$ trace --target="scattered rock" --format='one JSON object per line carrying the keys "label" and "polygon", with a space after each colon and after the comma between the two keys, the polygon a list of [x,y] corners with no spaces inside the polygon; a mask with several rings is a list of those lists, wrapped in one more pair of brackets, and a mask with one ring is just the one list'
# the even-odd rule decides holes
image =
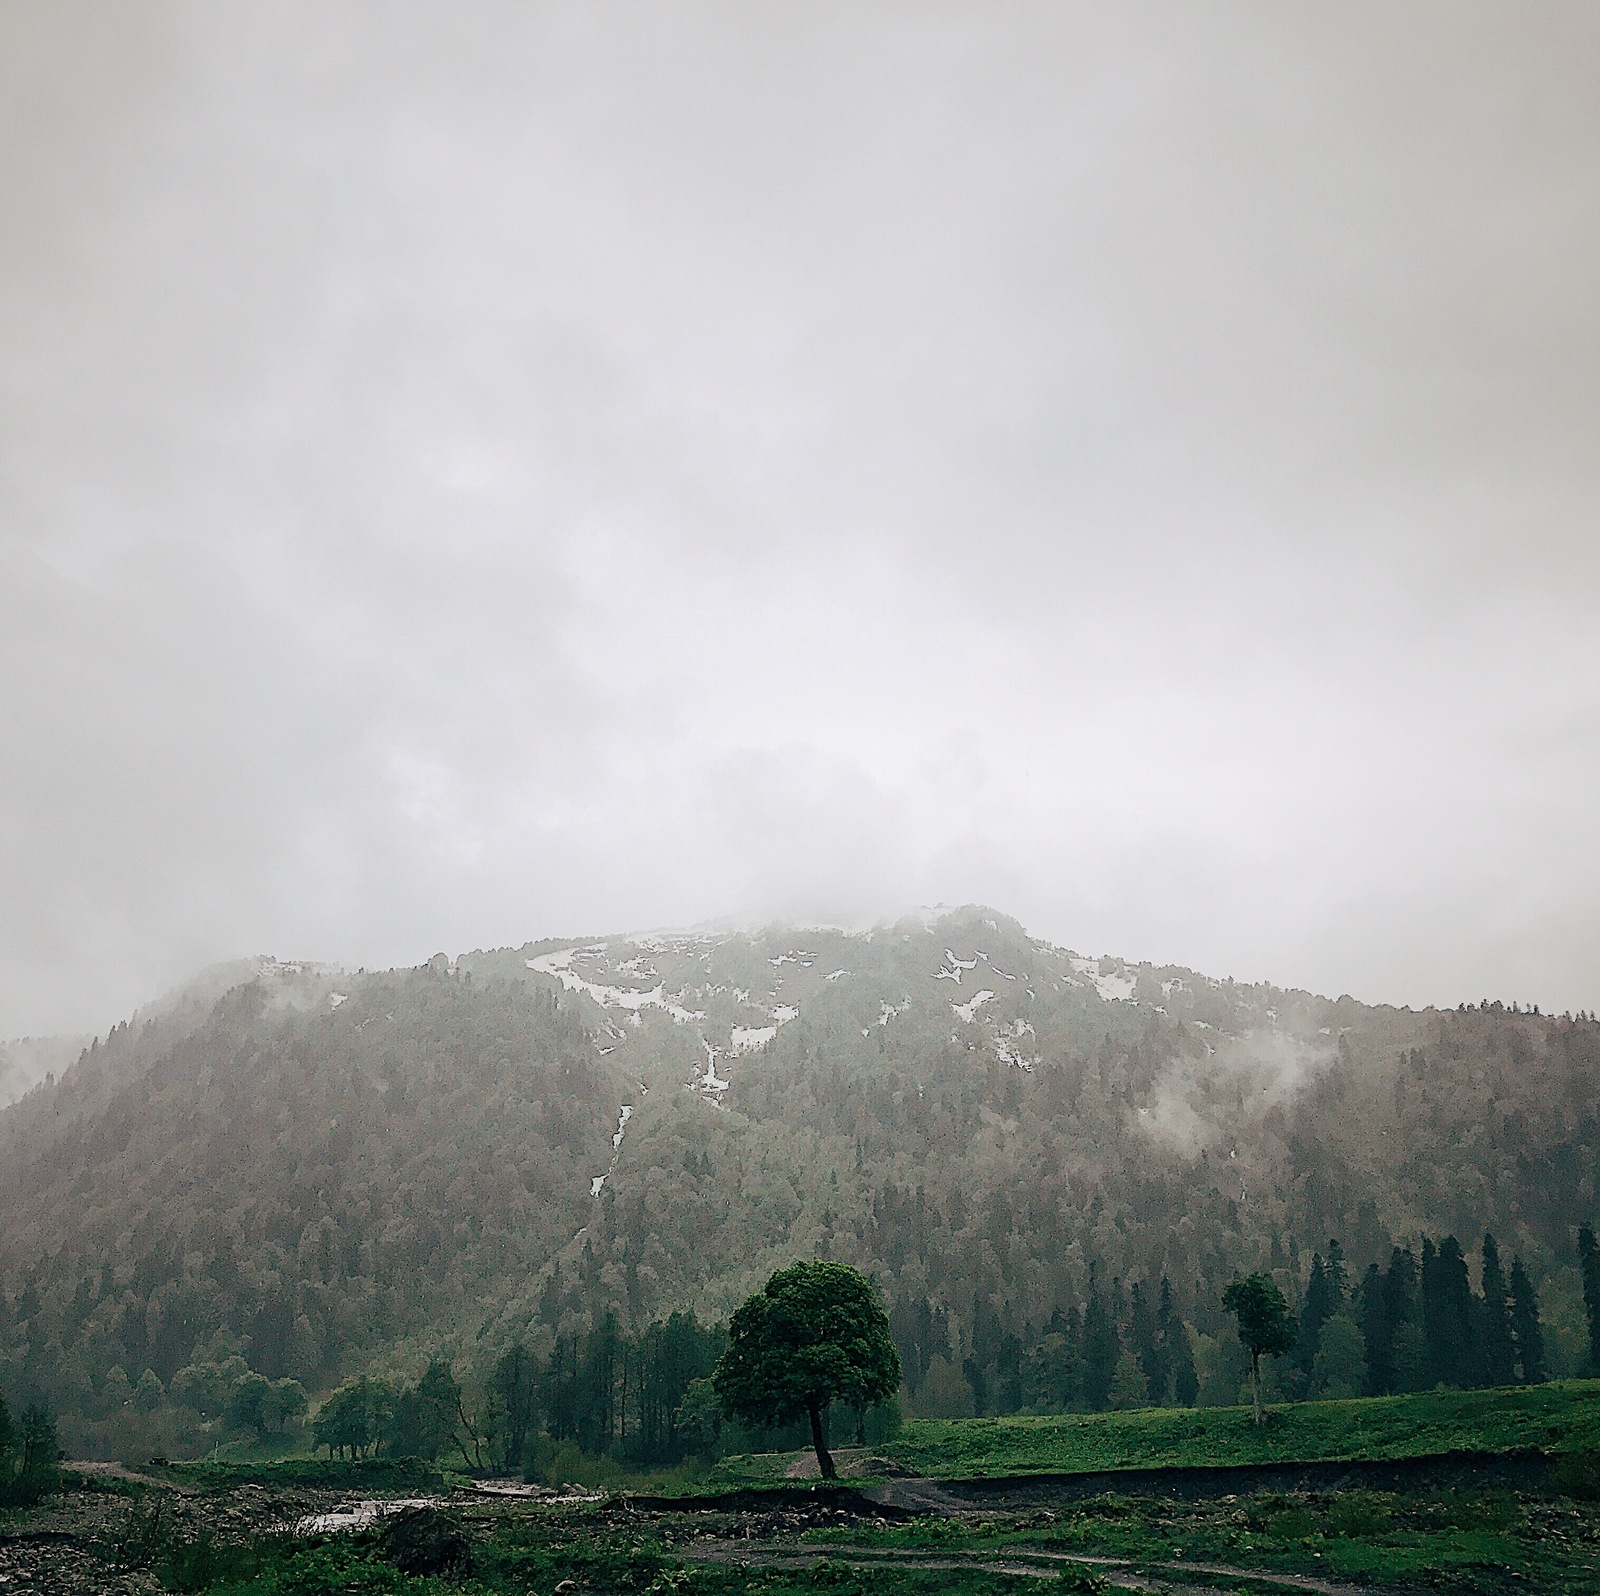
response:
{"label": "scattered rock", "polygon": [[379,1535],[379,1549],[384,1559],[401,1572],[410,1575],[437,1575],[452,1579],[463,1579],[470,1574],[472,1566],[471,1548],[458,1520],[434,1507],[411,1507],[385,1520]]}

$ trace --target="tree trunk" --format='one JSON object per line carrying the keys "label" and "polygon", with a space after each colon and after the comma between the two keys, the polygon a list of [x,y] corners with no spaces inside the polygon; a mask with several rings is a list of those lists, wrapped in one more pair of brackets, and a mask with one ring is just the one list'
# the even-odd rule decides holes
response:
{"label": "tree trunk", "polygon": [[836,1478],[836,1471],[830,1454],[824,1441],[821,1408],[814,1404],[808,1406],[813,1445],[816,1453],[821,1477],[830,1480]]}
{"label": "tree trunk", "polygon": [[1252,1352],[1252,1382],[1254,1417],[1254,1425],[1261,1426],[1264,1418],[1261,1399],[1260,1366],[1260,1354]]}

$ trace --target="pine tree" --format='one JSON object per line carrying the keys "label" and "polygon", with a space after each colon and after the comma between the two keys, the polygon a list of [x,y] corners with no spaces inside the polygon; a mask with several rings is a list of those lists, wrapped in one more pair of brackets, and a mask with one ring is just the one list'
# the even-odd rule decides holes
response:
{"label": "pine tree", "polygon": [[1395,1392],[1421,1389],[1432,1383],[1428,1376],[1428,1355],[1422,1328],[1422,1311],[1420,1297],[1420,1271],[1418,1262],[1409,1249],[1396,1247],[1392,1251],[1389,1269],[1384,1278],[1383,1293],[1388,1339],[1391,1384],[1385,1388]]}
{"label": "pine tree", "polygon": [[1195,1406],[1198,1397],[1199,1385],[1192,1344],[1187,1324],[1180,1318],[1175,1318],[1171,1341],[1170,1370],[1172,1398],[1177,1405],[1189,1408]]}
{"label": "pine tree", "polygon": [[1519,1255],[1514,1258],[1510,1279],[1511,1325],[1522,1382],[1530,1384],[1543,1383],[1547,1378],[1543,1336],[1537,1296]]}
{"label": "pine tree", "polygon": [[505,1351],[497,1361],[493,1378],[493,1388],[500,1402],[503,1428],[502,1447],[502,1463],[509,1469],[520,1468],[525,1447],[536,1423],[537,1413],[536,1367],[532,1355],[523,1343],[517,1342]]}
{"label": "pine tree", "polygon": [[1197,1381],[1187,1329],[1177,1310],[1170,1280],[1164,1275],[1161,1281],[1157,1317],[1157,1364],[1160,1376],[1159,1389],[1155,1379],[1151,1379],[1151,1399],[1159,1403],[1173,1402],[1181,1406],[1192,1406],[1197,1392]]}
{"label": "pine tree", "polygon": [[1455,1237],[1447,1235],[1435,1249],[1428,1240],[1424,1239],[1421,1288],[1424,1333],[1431,1383],[1467,1388],[1474,1383],[1478,1366],[1477,1342],[1474,1334],[1477,1305],[1472,1292],[1465,1258]]}
{"label": "pine tree", "polygon": [[1358,1291],[1359,1312],[1368,1372],[1367,1394],[1385,1395],[1394,1389],[1393,1339],[1385,1290],[1385,1277],[1374,1262],[1368,1268]]}
{"label": "pine tree", "polygon": [[1516,1346],[1514,1342],[1509,1294],[1499,1258],[1498,1249],[1492,1234],[1486,1233],[1483,1240],[1481,1277],[1482,1303],[1479,1318],[1479,1380],[1485,1386],[1496,1387],[1514,1384],[1516,1376]]}
{"label": "pine tree", "polygon": [[1132,1287],[1130,1294],[1130,1349],[1138,1361],[1145,1383],[1145,1399],[1141,1404],[1163,1405],[1165,1399],[1167,1379],[1163,1363],[1156,1314],[1144,1284],[1140,1281]]}
{"label": "pine tree", "polygon": [[1305,1380],[1309,1381],[1321,1343],[1322,1329],[1329,1319],[1345,1310],[1346,1274],[1341,1248],[1337,1240],[1331,1240],[1326,1263],[1320,1253],[1314,1253],[1310,1276],[1300,1319],[1299,1338],[1295,1351],[1295,1362]]}
{"label": "pine tree", "polygon": [[1084,1405],[1090,1411],[1102,1411],[1107,1405],[1121,1346],[1117,1327],[1091,1271],[1090,1295],[1084,1314],[1082,1355]]}
{"label": "pine tree", "polygon": [[1583,1295],[1588,1323],[1591,1374],[1600,1374],[1600,1247],[1592,1227],[1585,1225],[1579,1228],[1578,1247],[1583,1287]]}
{"label": "pine tree", "polygon": [[1303,1377],[1309,1378],[1320,1340],[1321,1326],[1327,1317],[1325,1269],[1321,1252],[1314,1252],[1310,1273],[1300,1317],[1299,1339],[1294,1353],[1294,1362]]}
{"label": "pine tree", "polygon": [[1340,1242],[1336,1238],[1330,1239],[1328,1257],[1325,1268],[1330,1296],[1336,1313],[1344,1311],[1349,1301],[1349,1283],[1348,1272]]}
{"label": "pine tree", "polygon": [[43,1479],[55,1473],[61,1456],[55,1419],[48,1403],[39,1402],[25,1409],[21,1417],[20,1426],[23,1477],[27,1480]]}

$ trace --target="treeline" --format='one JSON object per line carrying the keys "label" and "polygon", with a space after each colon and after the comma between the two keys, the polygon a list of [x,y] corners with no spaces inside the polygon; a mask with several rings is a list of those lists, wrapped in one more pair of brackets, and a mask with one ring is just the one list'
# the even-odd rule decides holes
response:
{"label": "treeline", "polygon": [[[1361,1325],[1361,1392],[1374,1395],[1428,1389],[1439,1385],[1468,1388],[1542,1383],[1548,1376],[1543,1327],[1537,1294],[1520,1257],[1514,1257],[1508,1274],[1493,1235],[1485,1234],[1481,1247],[1478,1290],[1472,1286],[1467,1258],[1455,1236],[1422,1240],[1419,1256],[1408,1248],[1394,1247],[1387,1268],[1370,1265],[1346,1311],[1344,1269],[1335,1245],[1326,1261],[1316,1259],[1301,1340],[1319,1348],[1332,1329],[1348,1338],[1339,1321],[1353,1319]],[[1352,1377],[1357,1366],[1346,1356],[1344,1360]]]}
{"label": "treeline", "polygon": [[890,1323],[901,1357],[904,1382],[911,1411],[928,1417],[955,1417],[1025,1411],[1048,1413],[1166,1405],[1193,1406],[1199,1389],[1191,1331],[1178,1311],[1171,1280],[1163,1276],[1154,1292],[1141,1281],[1126,1287],[1119,1278],[1102,1287],[1100,1269],[1093,1267],[1086,1301],[1055,1308],[1041,1326],[1014,1328],[987,1302],[976,1303],[968,1331],[927,1298],[900,1297],[890,1312]]}
{"label": "treeline", "polygon": [[479,1389],[465,1390],[448,1361],[434,1360],[416,1384],[404,1385],[366,1376],[344,1383],[320,1408],[312,1425],[314,1443],[343,1458],[379,1454],[435,1460],[449,1454],[474,1469],[493,1468],[539,1478],[562,1443],[591,1458],[607,1458],[632,1469],[675,1464],[694,1454],[715,1455],[721,1440],[721,1422],[708,1380],[726,1340],[721,1326],[704,1326],[690,1313],[676,1313],[633,1334],[622,1330],[612,1314],[587,1333],[560,1336],[544,1360],[519,1341],[504,1351]]}

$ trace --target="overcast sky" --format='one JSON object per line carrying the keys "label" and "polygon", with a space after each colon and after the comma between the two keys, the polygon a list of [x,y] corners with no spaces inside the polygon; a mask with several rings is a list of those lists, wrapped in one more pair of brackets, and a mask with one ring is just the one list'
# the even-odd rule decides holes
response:
{"label": "overcast sky", "polygon": [[919,903],[985,901],[1070,946],[1411,1005],[1484,997],[1600,1008],[1600,15],[1593,5],[689,4],[8,4],[0,39],[0,1036],[104,1026],[207,961],[256,952],[375,965],[550,935],[774,916],[868,921]]}

